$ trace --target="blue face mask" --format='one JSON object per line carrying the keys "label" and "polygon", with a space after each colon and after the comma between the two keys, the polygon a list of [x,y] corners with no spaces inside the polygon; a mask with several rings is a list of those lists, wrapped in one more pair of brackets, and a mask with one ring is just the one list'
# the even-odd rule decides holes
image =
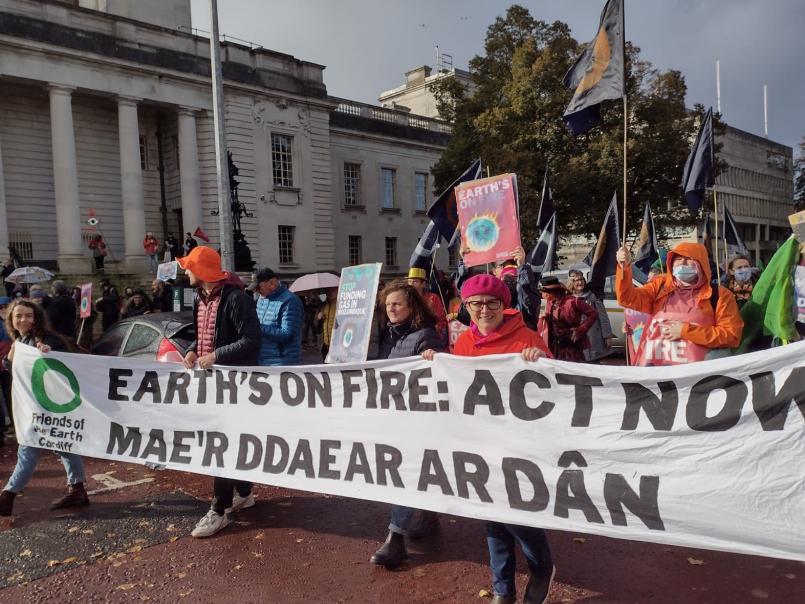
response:
{"label": "blue face mask", "polygon": [[742,267],[734,270],[734,276],[736,281],[743,283],[750,281],[752,274],[752,267]]}
{"label": "blue face mask", "polygon": [[698,280],[699,272],[697,267],[684,265],[680,265],[673,268],[673,276],[680,281],[687,284],[693,284]]}

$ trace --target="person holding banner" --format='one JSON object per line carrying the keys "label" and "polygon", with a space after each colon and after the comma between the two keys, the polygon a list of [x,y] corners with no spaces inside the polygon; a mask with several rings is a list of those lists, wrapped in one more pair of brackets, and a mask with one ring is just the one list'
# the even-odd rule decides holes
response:
{"label": "person holding banner", "polygon": [[[454,347],[454,355],[475,357],[493,354],[519,353],[525,361],[533,362],[541,358],[551,358],[551,353],[537,333],[526,326],[520,311],[508,308],[511,303],[511,294],[506,284],[495,276],[483,274],[472,277],[465,282],[461,289],[462,300],[470,315],[471,327],[460,336]],[[486,526],[494,595],[491,604],[516,604],[515,575],[515,541],[519,543],[526,558],[530,574],[522,604],[546,604],[555,573],[555,569],[549,545],[543,529],[489,521]],[[427,360],[433,360],[436,350],[427,350],[421,355]]]}
{"label": "person holding banner", "polygon": [[[414,286],[398,281],[386,285],[380,295],[380,306],[386,310],[381,322],[377,359],[403,358],[422,354],[426,350],[441,352],[443,348],[442,338],[434,329],[437,319],[428,303]],[[398,505],[393,505],[387,538],[381,548],[376,551],[369,561],[373,564],[381,565],[387,568],[397,568],[407,557],[405,546],[405,537],[414,538],[428,534],[433,530],[438,522],[436,514]]]}
{"label": "person holding banner", "polygon": [[[70,347],[64,338],[50,330],[42,307],[28,300],[20,299],[13,302],[6,313],[5,322],[6,331],[15,340],[3,362],[3,367],[10,372],[16,346],[21,345],[33,346],[43,353],[54,351],[67,351]],[[11,516],[16,495],[24,489],[31,479],[44,449],[18,444],[17,462],[14,470],[0,496],[0,516]],[[52,502],[51,509],[78,507],[89,505],[88,495],[84,487],[85,475],[81,457],[72,453],[59,451],[54,453],[61,459],[66,471],[68,483],[68,491],[66,495]]]}
{"label": "person holding banner", "polygon": [[[209,369],[215,364],[234,366],[257,366],[261,342],[261,330],[252,298],[244,290],[243,284],[239,277],[222,271],[220,255],[214,249],[204,246],[197,246],[185,257],[178,259],[180,267],[186,271],[191,286],[198,288],[192,305],[197,340],[190,345],[183,364],[187,368]],[[251,482],[215,477],[213,488],[214,494],[210,510],[197,524],[191,534],[195,537],[211,537],[230,523],[229,513],[255,506]]]}
{"label": "person holding banner", "polygon": [[628,248],[622,247],[617,251],[616,294],[618,302],[624,307],[652,315],[651,320],[643,331],[633,364],[643,366],[683,364],[715,357],[714,350],[733,348],[740,344],[743,324],[735,298],[727,288],[710,282],[712,278],[707,250],[701,243],[679,243],[667,256],[667,265],[671,270],[640,287],[635,287],[632,280],[631,256]]}

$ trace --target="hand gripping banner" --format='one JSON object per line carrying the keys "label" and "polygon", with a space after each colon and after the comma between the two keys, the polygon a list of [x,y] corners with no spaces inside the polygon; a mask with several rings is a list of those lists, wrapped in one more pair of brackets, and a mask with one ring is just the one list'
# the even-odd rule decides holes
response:
{"label": "hand gripping banner", "polygon": [[30,347],[18,345],[13,364],[13,400],[19,443],[89,456],[396,504],[475,518],[616,537],[805,561],[805,346],[804,342],[761,352],[683,366],[647,368],[599,366],[543,360],[531,364],[512,354],[473,359],[440,354],[433,363],[417,359],[338,365],[187,370],[178,365],[115,358],[53,353],[44,355]]}

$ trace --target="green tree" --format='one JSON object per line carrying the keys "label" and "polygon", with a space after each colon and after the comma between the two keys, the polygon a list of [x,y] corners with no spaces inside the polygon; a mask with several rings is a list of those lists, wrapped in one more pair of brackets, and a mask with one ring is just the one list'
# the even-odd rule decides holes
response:
{"label": "green tree", "polygon": [[[596,235],[614,191],[622,205],[623,106],[618,100],[604,104],[601,125],[580,137],[571,136],[561,118],[572,94],[562,84],[563,77],[583,47],[571,36],[567,24],[558,21],[550,24],[534,18],[523,6],[513,5],[488,28],[483,55],[470,60],[471,85],[466,88],[452,78],[444,78],[433,87],[441,115],[454,123],[453,138],[434,170],[437,188],[447,186],[479,154],[492,173],[515,172],[518,176],[523,240],[527,248],[533,240],[542,179],[546,164],[551,172],[560,234]],[[633,234],[638,232],[645,202],[650,201],[659,227],[684,226],[693,222],[685,205],[681,204],[680,178],[702,107],[691,113],[684,106],[686,84],[680,71],[659,71],[639,56],[639,49],[628,43],[626,67],[629,123],[627,160],[628,228]]]}

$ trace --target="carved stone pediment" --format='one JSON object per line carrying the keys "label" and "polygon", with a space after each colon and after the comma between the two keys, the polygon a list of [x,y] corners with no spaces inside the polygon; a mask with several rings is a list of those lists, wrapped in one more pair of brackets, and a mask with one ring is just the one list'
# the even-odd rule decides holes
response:
{"label": "carved stone pediment", "polygon": [[308,110],[297,108],[285,98],[279,98],[270,102],[262,101],[256,102],[252,109],[252,116],[255,124],[264,131],[273,127],[298,131],[305,136],[310,136],[310,122]]}

